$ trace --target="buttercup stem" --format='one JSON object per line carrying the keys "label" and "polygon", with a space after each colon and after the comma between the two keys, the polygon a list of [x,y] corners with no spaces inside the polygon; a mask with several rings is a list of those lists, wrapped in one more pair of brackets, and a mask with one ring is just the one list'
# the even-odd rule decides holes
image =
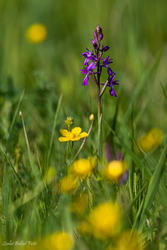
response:
{"label": "buttercup stem", "polygon": [[66,159],[68,159],[69,149],[70,140],[69,142],[68,140],[67,144],[66,157]]}

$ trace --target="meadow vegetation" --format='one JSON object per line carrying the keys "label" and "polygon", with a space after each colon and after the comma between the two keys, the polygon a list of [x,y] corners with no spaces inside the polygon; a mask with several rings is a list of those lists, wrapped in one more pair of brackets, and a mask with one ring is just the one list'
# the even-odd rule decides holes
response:
{"label": "meadow vegetation", "polygon": [[[166,160],[167,148],[166,138],[167,130],[167,76],[166,72],[167,58],[167,17],[166,13],[167,5],[166,0],[137,0],[70,1],[0,0],[0,164],[0,249],[43,250],[134,250],[167,249],[167,164]],[[103,47],[103,61],[98,58],[100,52],[96,52],[99,41]],[[99,83],[98,73],[100,69],[98,62],[103,65]],[[89,58],[83,67],[84,59]]]}

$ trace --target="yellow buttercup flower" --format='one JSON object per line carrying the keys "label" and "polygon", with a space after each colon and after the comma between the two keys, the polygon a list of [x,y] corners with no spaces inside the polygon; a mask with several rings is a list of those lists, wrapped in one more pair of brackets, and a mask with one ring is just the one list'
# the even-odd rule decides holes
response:
{"label": "yellow buttercup flower", "polygon": [[71,141],[77,141],[81,139],[82,138],[86,137],[88,134],[86,132],[82,132],[81,134],[82,129],[80,127],[76,127],[74,128],[70,131],[68,131],[65,129],[60,129],[60,133],[65,137],[60,137],[58,138],[60,142]]}
{"label": "yellow buttercup flower", "polygon": [[71,175],[67,175],[69,176],[66,176],[60,180],[59,187],[59,191],[61,192],[72,193],[77,189],[78,185],[78,180],[74,177]]}
{"label": "yellow buttercup flower", "polygon": [[57,250],[70,250],[72,249],[74,245],[74,241],[71,235],[67,233],[63,232],[58,232],[60,233],[56,233],[52,236],[51,241],[52,249]]}
{"label": "yellow buttercup flower", "polygon": [[32,25],[27,29],[26,33],[26,37],[29,42],[33,43],[37,43],[41,42],[46,38],[47,34],[47,30],[44,24],[38,23],[36,23]]}
{"label": "yellow buttercup flower", "polygon": [[108,203],[102,203],[100,204],[92,210],[89,216],[89,221],[91,229],[91,234],[95,237],[102,240],[105,240],[114,236],[120,231],[121,225],[121,210],[119,206],[118,205],[111,202],[106,202]]}
{"label": "yellow buttercup flower", "polygon": [[[146,152],[149,152],[155,149],[161,144],[163,136],[163,134],[161,130],[157,128],[154,128],[152,129],[147,133],[141,136],[138,140],[138,144],[141,149]],[[138,151],[137,147],[136,150],[137,151]]]}
{"label": "yellow buttercup flower", "polygon": [[89,159],[78,159],[80,160],[76,160],[72,165],[70,170],[74,176],[82,178],[86,178],[90,173],[91,175],[91,173],[93,169],[93,167]]}
{"label": "yellow buttercup flower", "polygon": [[107,179],[109,180],[118,182],[121,178],[126,169],[126,165],[125,162],[120,161],[116,160],[114,161],[109,162],[105,170],[104,169],[104,174]]}
{"label": "yellow buttercup flower", "polygon": [[71,250],[73,248],[74,244],[74,240],[73,238],[69,233],[65,232],[57,232],[50,235],[46,236],[43,241],[43,246],[47,246],[46,247],[45,249],[52,250]]}

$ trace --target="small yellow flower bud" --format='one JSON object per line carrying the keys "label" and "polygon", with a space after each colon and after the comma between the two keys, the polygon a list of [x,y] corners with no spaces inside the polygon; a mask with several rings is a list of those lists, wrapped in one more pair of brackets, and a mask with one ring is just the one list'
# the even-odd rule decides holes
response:
{"label": "small yellow flower bud", "polygon": [[91,121],[94,121],[94,114],[91,114],[89,117],[90,122]]}

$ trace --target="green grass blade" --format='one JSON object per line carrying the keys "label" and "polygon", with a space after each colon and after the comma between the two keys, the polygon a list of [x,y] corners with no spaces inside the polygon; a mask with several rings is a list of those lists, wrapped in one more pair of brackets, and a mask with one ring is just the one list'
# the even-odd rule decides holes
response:
{"label": "green grass blade", "polygon": [[8,141],[10,136],[15,120],[18,113],[19,108],[24,95],[25,90],[24,89],[21,95],[18,103],[13,117],[9,131],[9,134],[7,139]]}
{"label": "green grass blade", "polygon": [[167,103],[167,94],[165,89],[162,83],[160,82],[161,87],[166,101]]}
{"label": "green grass blade", "polygon": [[47,169],[49,165],[51,152],[53,143],[54,133],[57,121],[58,114],[60,109],[60,107],[62,100],[63,95],[61,94],[60,98],[59,99],[55,115],[54,120],[54,122],[52,132],[50,143],[49,149],[47,157]]}
{"label": "green grass blade", "polygon": [[26,131],[26,130],[25,126],[22,112],[20,112],[20,116],[22,120],[23,129],[26,142],[28,152],[28,156],[29,160],[33,175],[36,179],[38,182],[40,178],[40,176],[39,178],[40,173],[36,165],[35,165],[33,157],[31,152],[29,143],[28,138]]}
{"label": "green grass blade", "polygon": [[22,189],[25,191],[20,179],[15,169],[10,160],[10,159],[4,149],[2,145],[0,143],[0,150],[5,157],[7,162],[8,162],[12,169],[14,174]]}

